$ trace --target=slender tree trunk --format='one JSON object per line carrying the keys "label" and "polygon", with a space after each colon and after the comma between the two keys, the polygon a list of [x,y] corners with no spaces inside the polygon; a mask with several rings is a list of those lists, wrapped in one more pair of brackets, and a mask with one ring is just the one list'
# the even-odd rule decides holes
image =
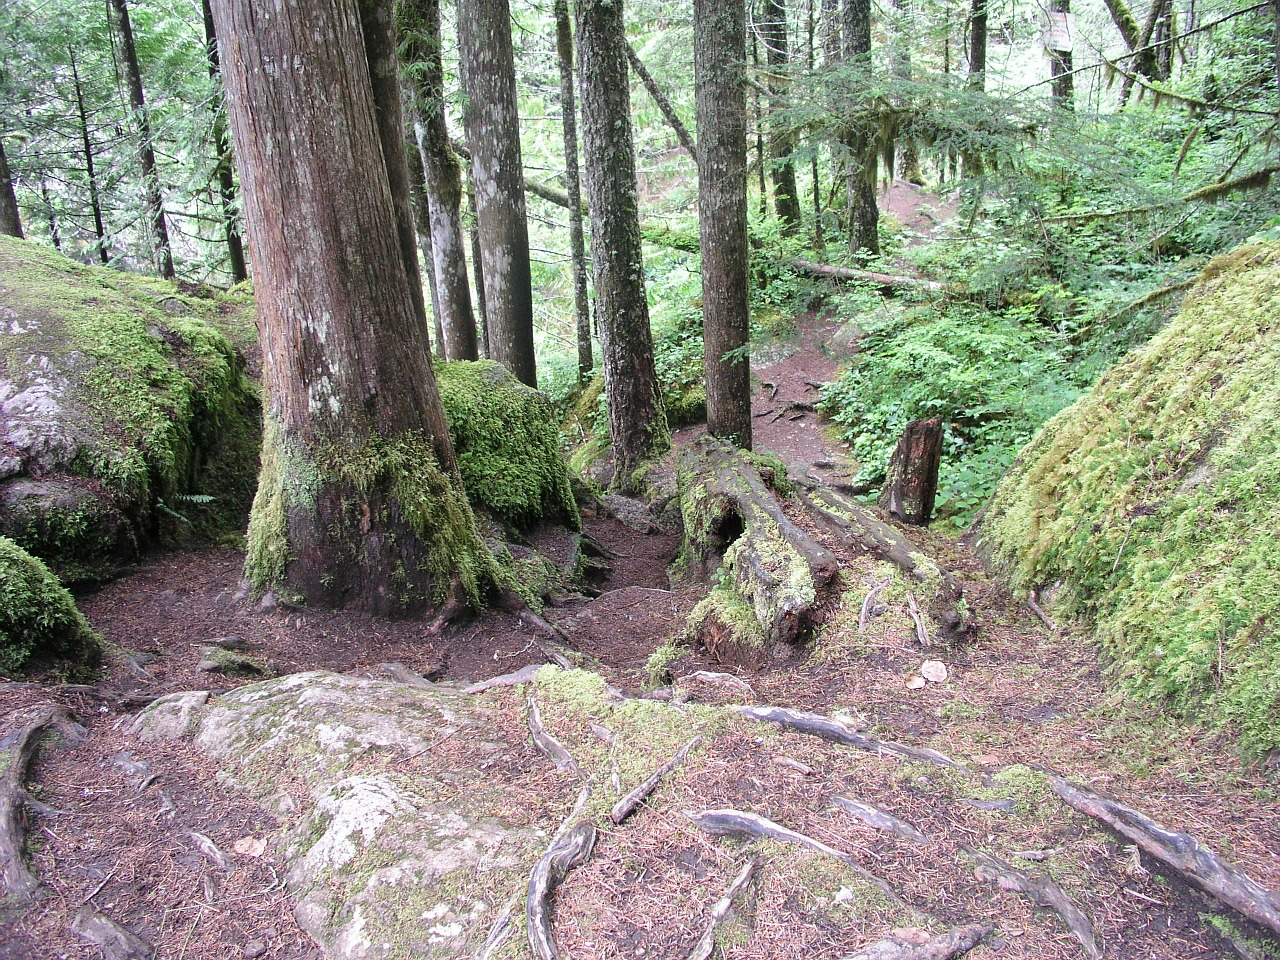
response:
{"label": "slender tree trunk", "polygon": [[[371,79],[386,69],[376,45],[369,63],[358,0],[279,0],[268,17],[254,0],[213,0],[217,30],[223,42],[229,113],[241,172],[263,346],[266,419],[262,472],[249,535],[248,574],[259,587],[287,590],[316,605],[354,605],[377,613],[411,614],[438,604],[448,592],[464,589],[474,598],[491,565],[460,487],[444,413],[437,393],[426,334],[401,246],[397,207],[387,173],[390,157],[405,157],[399,126],[379,121],[399,113],[398,104],[375,101]],[[389,10],[364,20],[390,26]]]}
{"label": "slender tree trunk", "polygon": [[[247,280],[248,276],[243,243],[235,218],[236,195],[230,145],[228,141],[224,112],[219,108],[215,113],[212,130],[212,140],[217,159],[215,170],[227,244],[230,270],[235,284]],[[221,88],[221,71],[215,26],[209,0],[202,0],[202,5],[209,75],[216,88]]]}
{"label": "slender tree trunk", "polygon": [[3,146],[3,137],[0,135],[0,234],[20,239],[24,237],[11,174]]}
{"label": "slender tree trunk", "polygon": [[[764,125],[764,113],[759,87],[752,85],[751,92],[752,114],[754,133],[755,170],[758,182],[759,216],[762,221],[768,216],[768,187],[766,177],[765,150],[763,131]],[[754,72],[759,73],[760,62],[756,40],[756,35],[753,25],[749,24],[749,28],[751,64]],[[752,16],[753,11],[748,6],[748,17]]]}
{"label": "slender tree trunk", "polygon": [[559,71],[563,138],[566,170],[565,175],[574,295],[576,336],[578,351],[578,379],[580,384],[585,383],[593,367],[590,313],[578,165],[578,146],[574,81],[572,25],[567,0],[555,0],[556,40]]}
{"label": "slender tree trunk", "polygon": [[968,86],[977,92],[985,92],[986,82],[986,68],[988,37],[988,0],[972,0],[970,24]]}
{"label": "slender tree trunk", "polygon": [[62,241],[58,218],[48,186],[47,180],[42,173],[40,181],[40,195],[48,220],[51,242],[55,249],[62,253]]}
{"label": "slender tree trunk", "polygon": [[743,0],[694,0],[695,88],[699,150],[699,204],[708,432],[749,449],[752,442],[750,399],[747,210],[747,135],[744,79],[746,12]]}
{"label": "slender tree trunk", "polygon": [[637,470],[669,447],[669,439],[655,367],[645,288],[634,159],[623,6],[620,0],[578,0],[575,6],[583,119],[583,145],[591,225],[597,320],[599,324],[607,409],[616,471],[614,485],[627,492],[638,488]]}
{"label": "slender tree trunk", "polygon": [[680,118],[674,107],[632,46],[628,43],[626,47],[627,58],[632,68],[676,135],[680,143],[696,164],[697,160],[696,147],[692,137]]}
{"label": "slender tree trunk", "polygon": [[[847,204],[849,211],[849,251],[855,253],[864,250],[875,257],[880,251],[877,228],[879,215],[875,189],[876,171],[875,157],[864,135],[854,134],[848,138],[847,145],[852,164],[847,186]],[[845,58],[855,66],[870,69],[871,57],[871,13],[870,0],[845,0],[843,10],[845,49]]]}
{"label": "slender tree trunk", "polygon": [[[795,236],[800,226],[801,215],[795,169],[791,156],[795,148],[795,139],[785,125],[771,116],[769,144],[775,208],[785,235]],[[760,24],[760,33],[766,49],[766,61],[770,69],[769,83],[771,111],[785,109],[787,102],[785,74],[790,64],[786,0],[764,0],[764,17]]]}
{"label": "slender tree trunk", "polygon": [[146,202],[153,240],[155,264],[160,277],[173,280],[176,276],[162,200],[162,194],[149,119],[146,108],[138,59],[126,0],[111,0],[115,16],[115,27],[119,37],[131,108],[138,131],[140,146],[140,158],[145,186]]}
{"label": "slender tree trunk", "polygon": [[[817,145],[814,143],[810,159],[810,167],[813,213],[814,220],[813,229],[813,245],[815,252],[821,255],[825,253],[825,240],[822,219],[821,180]],[[816,69],[816,48],[817,28],[814,0],[807,0],[807,65],[809,73],[813,74]]]}
{"label": "slender tree trunk", "polygon": [[414,67],[411,74],[422,117],[417,139],[425,176],[432,257],[430,264],[438,297],[443,356],[449,360],[475,360],[479,357],[476,323],[467,276],[466,247],[461,211],[462,189],[461,164],[450,142],[445,106],[439,0],[398,0],[398,14],[404,41],[404,59]]}
{"label": "slender tree trunk", "polygon": [[[434,268],[435,258],[432,241],[432,225],[426,187],[424,165],[420,144],[421,122],[410,121],[413,130],[406,129],[406,160],[409,172],[412,205],[418,246],[425,269],[432,306],[434,356],[440,360],[447,360],[440,297]],[[402,100],[407,106],[415,102],[406,90]]]}
{"label": "slender tree trunk", "polygon": [[466,125],[478,201],[477,220],[482,249],[487,318],[491,357],[506,366],[519,380],[536,387],[531,276],[510,17],[507,0],[467,0],[459,5],[458,27],[462,81],[467,98]]}
{"label": "slender tree trunk", "polygon": [[[910,82],[913,74],[910,44],[915,40],[911,0],[892,0],[895,15],[894,44],[892,63],[893,75],[899,80]],[[924,184],[920,170],[918,149],[914,140],[909,137],[899,143],[898,172],[903,179],[918,186]],[[895,102],[900,107],[904,102],[900,96]]]}
{"label": "slender tree trunk", "polygon": [[473,176],[466,179],[468,206],[471,224],[469,234],[472,270],[476,294],[475,298],[476,312],[479,325],[478,338],[478,347],[481,354],[485,359],[493,358],[490,328],[486,311],[486,299],[481,240],[476,212],[477,207],[475,186]]}
{"label": "slender tree trunk", "polygon": [[[1272,0],[1274,23],[1273,31],[1274,61],[1274,71],[1276,80],[1277,104],[1277,117],[1280,118],[1280,0]],[[1194,21],[1194,5],[1192,17]]]}
{"label": "slender tree trunk", "polygon": [[[1072,69],[1072,54],[1070,50],[1056,49],[1050,51],[1053,102],[1059,109],[1070,111],[1074,109],[1074,95]],[[1050,9],[1052,13],[1070,16],[1070,0],[1051,0]]]}
{"label": "slender tree trunk", "polygon": [[69,47],[68,52],[73,79],[73,88],[75,96],[88,183],[91,211],[94,221],[96,242],[100,261],[105,266],[109,263],[104,222],[94,160],[94,150],[89,130],[88,117],[74,49]]}

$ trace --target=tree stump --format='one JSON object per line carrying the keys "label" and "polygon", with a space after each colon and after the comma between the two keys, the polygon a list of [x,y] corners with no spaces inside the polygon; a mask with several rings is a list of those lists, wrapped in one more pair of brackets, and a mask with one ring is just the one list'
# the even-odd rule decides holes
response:
{"label": "tree stump", "polygon": [[927,526],[932,516],[936,495],[942,443],[942,426],[939,418],[912,421],[904,431],[890,460],[887,477],[879,499],[880,507],[899,520],[915,525]]}

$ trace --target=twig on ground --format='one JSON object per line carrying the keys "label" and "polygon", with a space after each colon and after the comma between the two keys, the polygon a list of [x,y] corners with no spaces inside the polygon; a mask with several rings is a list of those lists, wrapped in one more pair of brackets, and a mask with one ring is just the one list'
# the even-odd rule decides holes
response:
{"label": "twig on ground", "polygon": [[711,909],[708,923],[701,937],[686,960],[709,960],[716,945],[716,934],[730,915],[735,901],[752,881],[758,868],[758,862],[751,858],[742,868],[724,895]]}
{"label": "twig on ground", "polygon": [[691,749],[702,742],[702,736],[696,736],[682,747],[677,752],[670,760],[617,802],[611,810],[610,818],[615,825],[621,825],[634,811],[656,788],[661,779],[683,763]]}
{"label": "twig on ground", "polygon": [[909,613],[915,625],[918,644],[923,649],[929,648],[929,637],[924,625],[916,599],[913,593],[908,592],[907,596]]}
{"label": "twig on ground", "polygon": [[1049,618],[1045,611],[1040,607],[1035,591],[1029,594],[1026,602],[1028,607],[1051,633],[1056,635],[1062,632],[1053,620]]}

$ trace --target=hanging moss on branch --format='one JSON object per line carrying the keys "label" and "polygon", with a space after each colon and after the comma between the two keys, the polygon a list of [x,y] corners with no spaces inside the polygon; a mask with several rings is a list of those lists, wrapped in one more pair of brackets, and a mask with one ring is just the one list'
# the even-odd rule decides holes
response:
{"label": "hanging moss on branch", "polygon": [[78,679],[89,679],[102,654],[102,642],[89,626],[76,607],[72,596],[49,571],[45,565],[8,538],[0,536],[0,674],[10,676],[33,667],[52,667]]}

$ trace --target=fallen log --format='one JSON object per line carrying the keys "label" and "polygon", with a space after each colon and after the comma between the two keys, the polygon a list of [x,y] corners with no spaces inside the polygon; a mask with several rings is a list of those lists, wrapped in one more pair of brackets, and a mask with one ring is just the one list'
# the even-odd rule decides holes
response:
{"label": "fallen log", "polygon": [[926,939],[922,943],[894,932],[886,939],[870,945],[847,957],[842,960],[950,960],[973,949],[994,931],[994,926],[978,923],[959,926],[940,936]]}
{"label": "fallen log", "polygon": [[526,899],[527,937],[531,949],[537,960],[558,960],[559,956],[551,931],[551,910],[554,891],[569,870],[588,860],[593,848],[596,834],[594,825],[590,821],[584,820],[577,823],[554,842],[536,865],[530,877]]}
{"label": "fallen log", "polygon": [[610,818],[615,825],[621,825],[656,788],[662,777],[669,774],[683,763],[691,749],[702,742],[702,736],[697,736],[682,747],[670,760],[617,802],[611,810]]}
{"label": "fallen log", "polygon": [[919,843],[927,842],[926,836],[914,826],[871,804],[845,797],[836,796],[831,799],[835,805],[876,829]]}
{"label": "fallen log", "polygon": [[1280,893],[1263,887],[1237,867],[1214,854],[1187,833],[1169,829],[1136,810],[1120,803],[1112,798],[1072,783],[1050,771],[1050,783],[1056,795],[1074,809],[1105,824],[1180,876],[1253,921],[1280,935]]}
{"label": "fallen log", "polygon": [[724,895],[712,908],[707,926],[694,948],[688,955],[686,960],[710,960],[716,945],[716,935],[730,915],[735,901],[752,881],[758,868],[758,863],[754,859],[748,861],[739,872]]}
{"label": "fallen log", "polygon": [[952,288],[945,284],[916,277],[893,275],[853,268],[821,264],[799,258],[791,260],[791,266],[798,272],[806,275],[842,281],[866,282],[875,285],[885,291],[911,290],[935,293],[943,293],[950,292]]}
{"label": "fallen log", "polygon": [[963,851],[978,864],[975,873],[980,879],[995,883],[1002,889],[1023,894],[1041,907],[1057,913],[1091,960],[1098,960],[1103,956],[1096,942],[1090,920],[1070,899],[1059,885],[1045,874],[1024,872],[1004,861],[968,847],[961,847]]}

